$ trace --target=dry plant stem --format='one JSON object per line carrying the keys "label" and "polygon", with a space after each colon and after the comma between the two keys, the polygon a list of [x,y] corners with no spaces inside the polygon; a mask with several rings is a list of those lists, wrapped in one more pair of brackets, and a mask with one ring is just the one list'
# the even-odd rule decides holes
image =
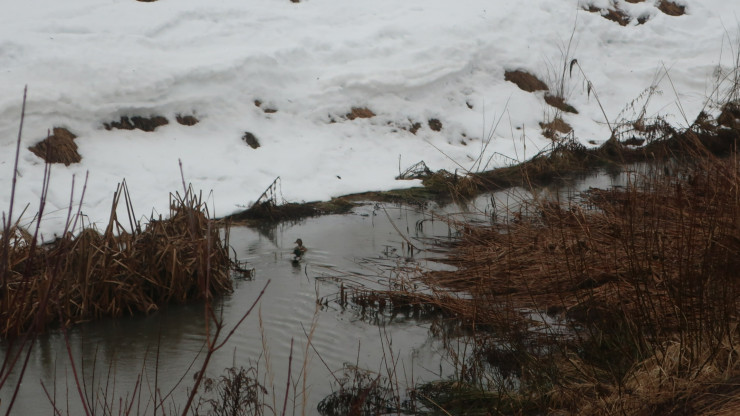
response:
{"label": "dry plant stem", "polygon": [[9,246],[8,242],[10,237],[10,232],[13,215],[13,209],[15,196],[20,148],[23,125],[25,117],[25,112],[27,93],[27,85],[24,89],[20,122],[17,140],[16,151],[14,163],[10,199],[9,209],[7,218],[7,222],[4,226],[3,237],[3,256],[0,265],[2,267],[3,279],[2,284],[5,289],[7,287],[6,272],[8,266],[9,254]]}
{"label": "dry plant stem", "polygon": [[577,59],[573,59],[570,63],[571,75],[573,66],[576,66],[581,74],[585,80],[587,84],[587,89],[588,93],[593,93],[596,100],[607,124],[609,128],[611,135],[614,136],[614,129],[612,126],[600,100],[598,97],[597,93],[593,86],[592,82],[589,80],[580,64]]}
{"label": "dry plant stem", "polygon": [[290,349],[288,364],[288,373],[286,379],[287,379],[286,384],[286,389],[284,398],[283,409],[281,415],[284,416],[286,415],[287,405],[290,388],[291,373],[291,369],[293,356],[293,350],[294,340],[295,339],[291,338],[291,342]]}
{"label": "dry plant stem", "polygon": [[[203,363],[197,374],[197,377],[181,414],[183,416],[187,416],[202,381],[205,375],[206,370],[213,355],[216,352],[224,346],[242,323],[250,314],[264,294],[271,281],[269,279],[248,310],[244,313],[239,321],[235,324],[227,335],[221,341],[219,337],[223,328],[223,321],[218,321],[214,322],[215,327],[215,331],[212,339],[208,336],[206,355]],[[205,309],[211,311],[211,303],[207,297]],[[212,313],[208,312],[207,316],[209,320],[213,317]]]}

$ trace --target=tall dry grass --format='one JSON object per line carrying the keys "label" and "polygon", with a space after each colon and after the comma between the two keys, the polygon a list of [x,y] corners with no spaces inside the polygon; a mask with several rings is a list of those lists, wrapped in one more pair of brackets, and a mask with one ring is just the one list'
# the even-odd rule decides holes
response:
{"label": "tall dry grass", "polygon": [[202,199],[190,189],[183,195],[170,195],[170,215],[165,219],[152,219],[143,227],[134,223],[128,231],[117,218],[117,206],[123,195],[129,208],[128,191],[124,182],[116,191],[108,225],[102,233],[91,227],[86,227],[77,235],[67,233],[49,246],[38,247],[32,236],[16,227],[9,230],[10,237],[2,240],[8,255],[7,267],[2,272],[3,285],[0,306],[0,336],[13,337],[22,334],[36,324],[36,330],[58,323],[68,325],[105,316],[114,317],[142,312],[149,313],[168,303],[202,299],[230,292],[231,286],[228,241],[221,238],[219,230],[209,218],[208,209]]}

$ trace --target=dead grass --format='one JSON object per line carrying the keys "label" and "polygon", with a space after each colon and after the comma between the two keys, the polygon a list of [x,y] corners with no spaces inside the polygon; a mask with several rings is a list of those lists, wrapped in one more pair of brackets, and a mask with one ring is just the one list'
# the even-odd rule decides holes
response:
{"label": "dead grass", "polygon": [[[459,270],[427,273],[423,283],[435,289],[432,302],[469,326],[489,329],[496,342],[479,351],[487,356],[505,345],[508,358],[538,374],[518,373],[522,390],[507,393],[514,397],[539,395],[549,410],[587,414],[672,414],[679,409],[686,414],[720,414],[737,408],[737,382],[740,377],[740,341],[739,320],[740,290],[736,275],[740,267],[740,240],[737,236],[740,201],[738,197],[740,166],[737,159],[709,159],[682,166],[679,171],[657,169],[648,177],[639,177],[628,188],[590,191],[587,207],[544,201],[535,202],[531,211],[514,216],[514,222],[487,228],[465,228],[465,236],[449,262]],[[570,335],[534,320],[519,312],[535,310],[561,317]],[[539,346],[540,352],[529,348],[527,339]],[[444,295],[450,291],[468,296]],[[546,344],[551,353],[541,353]]]}
{"label": "dead grass", "polygon": [[504,78],[507,81],[513,82],[515,84],[521,89],[528,92],[533,92],[542,90],[544,91],[548,90],[548,86],[542,81],[535,76],[527,72],[520,70],[515,70],[513,71],[505,71]]}
{"label": "dead grass", "polygon": [[192,126],[198,123],[199,121],[195,116],[191,115],[185,115],[177,114],[176,116],[176,120],[179,124],[187,126]]}
{"label": "dead grass", "polygon": [[377,115],[372,111],[366,107],[353,107],[351,111],[346,114],[346,118],[350,120],[354,120],[360,118],[371,118]]}
{"label": "dead grass", "polygon": [[52,134],[42,141],[28,148],[30,151],[48,163],[63,163],[68,166],[73,163],[79,163],[82,158],[78,152],[78,148],[74,140],[77,137],[65,128],[55,127]]}
{"label": "dead grass", "polygon": [[673,16],[680,16],[685,14],[685,7],[672,2],[668,0],[661,0],[657,5],[658,9],[662,12],[668,15]]}
{"label": "dead grass", "polygon": [[[3,283],[0,306],[0,337],[15,337],[33,328],[38,332],[47,326],[58,324],[69,325],[106,316],[116,317],[138,313],[150,313],[170,302],[180,303],[224,294],[231,290],[230,268],[232,264],[227,251],[228,241],[221,238],[218,229],[208,217],[208,210],[203,201],[190,190],[183,196],[175,195],[171,197],[171,211],[168,219],[151,218],[143,230],[139,224],[131,223],[128,229],[123,226],[116,214],[116,208],[122,195],[128,208],[128,191],[124,184],[117,189],[109,223],[103,234],[88,226],[75,237],[68,233],[49,246],[36,249],[34,241],[25,241],[22,234],[14,234],[20,237],[3,238],[2,243],[8,252],[7,270],[1,270]],[[133,215],[129,209],[129,222]]]}
{"label": "dead grass", "polygon": [[139,129],[148,132],[153,132],[158,127],[169,124],[169,122],[165,117],[156,115],[154,115],[149,117],[135,116],[129,118],[128,116],[122,116],[118,122],[112,121],[108,123],[104,123],[105,130],[119,129],[130,130]]}
{"label": "dead grass", "polygon": [[244,132],[246,133],[242,136],[242,140],[253,149],[257,149],[261,146],[260,142],[254,134],[250,132]]}
{"label": "dead grass", "polygon": [[434,131],[438,132],[442,130],[443,126],[442,122],[438,119],[434,118],[428,120],[428,125],[431,130]]}
{"label": "dead grass", "polygon": [[546,123],[540,122],[540,126],[543,131],[543,136],[552,139],[556,139],[559,135],[563,134],[567,134],[571,132],[572,128],[569,124],[564,121],[559,117],[557,117],[552,120]]}
{"label": "dead grass", "polygon": [[564,112],[570,112],[568,113],[578,114],[578,111],[572,106],[566,102],[564,98],[550,94],[546,94],[544,98],[545,102],[549,105],[558,109]]}

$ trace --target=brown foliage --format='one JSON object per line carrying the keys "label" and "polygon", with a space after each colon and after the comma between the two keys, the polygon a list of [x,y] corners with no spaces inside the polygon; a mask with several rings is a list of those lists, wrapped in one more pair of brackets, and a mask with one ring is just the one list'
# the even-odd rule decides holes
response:
{"label": "brown foliage", "polygon": [[354,120],[358,118],[371,118],[377,116],[374,112],[369,109],[365,107],[360,108],[358,107],[353,107],[351,111],[346,114],[346,118],[350,120]]}
{"label": "brown foliage", "polygon": [[659,10],[668,15],[673,16],[680,16],[685,14],[685,7],[672,2],[668,0],[660,0],[657,6]]}
{"label": "brown foliage", "polygon": [[116,213],[116,207],[121,195],[127,195],[125,184],[120,186],[115,196],[109,224],[102,234],[92,228],[86,228],[75,237],[69,233],[48,246],[34,249],[34,245],[20,234],[2,241],[9,251],[8,269],[1,270],[3,286],[0,293],[0,337],[11,337],[21,334],[33,327],[38,331],[58,321],[66,325],[106,316],[113,317],[138,313],[149,313],[170,302],[183,302],[207,298],[229,292],[231,288],[230,268],[232,264],[228,256],[227,243],[220,237],[218,228],[208,218],[206,205],[189,190],[185,196],[172,196],[169,219],[151,219],[144,229],[137,224],[127,231],[120,223]]}
{"label": "brown foliage", "polygon": [[513,71],[506,71],[504,78],[507,81],[513,82],[521,89],[528,92],[532,92],[540,90],[549,90],[548,86],[542,81],[533,75],[527,72],[519,70],[515,70]]}
{"label": "brown foliage", "polygon": [[108,123],[104,123],[104,127],[108,130],[117,129],[131,130],[138,129],[148,132],[153,132],[157,127],[168,124],[169,122],[164,116],[155,116],[148,117],[134,116],[132,117],[122,116],[119,122],[113,121]]}
{"label": "brown foliage", "polygon": [[78,152],[78,148],[74,140],[77,137],[65,128],[55,127],[52,134],[42,141],[28,148],[30,151],[48,163],[63,163],[67,166],[71,164],[80,162],[82,158]]}

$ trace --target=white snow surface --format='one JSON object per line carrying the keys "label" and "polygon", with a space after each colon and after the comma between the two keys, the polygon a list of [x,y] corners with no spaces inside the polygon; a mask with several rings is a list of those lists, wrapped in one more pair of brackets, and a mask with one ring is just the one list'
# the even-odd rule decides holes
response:
{"label": "white snow surface", "polygon": [[[407,187],[419,182],[394,180],[400,171],[423,159],[432,170],[480,170],[524,160],[552,143],[541,135],[539,123],[555,114],[543,100],[544,92],[527,93],[504,79],[504,71],[520,69],[536,75],[554,89],[572,58],[581,65],[563,78],[566,98],[580,113],[563,115],[579,141],[589,146],[601,145],[610,135],[601,106],[610,123],[637,118],[646,100],[646,88],[657,87],[646,108],[646,117],[662,116],[675,125],[686,126],[707,104],[717,84],[717,67],[731,68],[736,54],[740,0],[675,0],[687,8],[684,16],[662,14],[654,0],[634,4],[621,0],[444,0],[301,0],[164,0],[148,3],[131,0],[7,1],[0,16],[0,211],[8,212],[24,85],[29,89],[18,164],[13,218],[29,203],[21,224],[29,224],[38,207],[45,163],[28,150],[54,127],[65,127],[75,134],[83,162],[69,166],[54,164],[42,230],[46,239],[63,230],[70,201],[80,205],[84,178],[89,175],[81,209],[89,222],[106,223],[116,185],[126,178],[138,219],[168,212],[168,193],[183,190],[178,160],[182,162],[185,180],[208,196],[214,216],[223,216],[245,208],[279,175],[281,198],[294,202],[322,200],[349,193]],[[165,115],[171,122],[153,132],[104,129],[104,123],[136,116]],[[590,6],[621,9],[634,20],[625,27],[583,9]],[[373,118],[349,120],[344,116],[354,107],[367,107],[377,115]],[[176,114],[196,116],[201,122],[189,127],[175,123]],[[241,139],[245,132],[255,134],[262,146],[253,150]],[[432,131],[427,122],[434,117],[443,123],[442,131]],[[415,135],[408,131],[413,121],[422,125]]]}

